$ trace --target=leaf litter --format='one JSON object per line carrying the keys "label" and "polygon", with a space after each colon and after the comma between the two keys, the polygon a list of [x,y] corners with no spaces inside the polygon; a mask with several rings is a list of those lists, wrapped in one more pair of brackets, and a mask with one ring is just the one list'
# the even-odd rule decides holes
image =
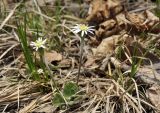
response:
{"label": "leaf litter", "polygon": [[[141,0],[131,3],[127,1],[111,0],[86,0],[80,5],[76,5],[77,8],[87,7],[84,12],[88,12],[87,17],[78,13],[82,20],[72,15],[63,15],[63,25],[57,25],[55,28],[50,28],[51,31],[47,34],[49,39],[53,39],[50,37],[58,37],[58,41],[56,47],[62,47],[63,51],[57,51],[56,49],[45,54],[60,89],[63,89],[62,94],[65,90],[65,83],[72,81],[76,81],[76,76],[78,72],[79,44],[79,39],[66,30],[65,31],[65,26],[71,26],[71,23],[78,23],[86,20],[90,24],[96,26],[95,35],[89,37],[85,39],[84,50],[81,73],[79,84],[80,89],[78,93],[76,86],[70,92],[66,92],[67,95],[73,95],[77,92],[79,98],[69,105],[66,102],[71,101],[69,97],[67,101],[59,95],[62,100],[65,104],[57,107],[52,104],[53,100],[53,95],[57,93],[51,82],[45,83],[30,80],[27,74],[24,56],[22,55],[16,33],[14,31],[16,28],[13,20],[17,10],[17,4],[12,1],[5,2],[6,6],[13,4],[15,4],[14,8],[9,9],[8,15],[1,21],[0,50],[0,78],[1,88],[0,95],[0,112],[18,112],[22,113],[31,112],[44,112],[49,113],[53,112],[76,113],[93,113],[97,112],[102,113],[140,113],[144,112],[149,113],[157,112],[158,113],[160,108],[158,103],[160,74],[159,69],[159,59],[160,55],[158,51],[160,42],[159,27],[157,27],[160,22],[159,18],[152,12],[156,7],[154,3],[149,2],[147,6],[145,1]],[[55,1],[39,2],[37,7],[45,8],[47,4],[49,9],[53,9],[56,5]],[[69,2],[61,2],[60,4],[62,8],[65,8],[77,15],[78,10],[73,10],[72,7],[78,3],[73,3],[69,0],[70,7],[64,5]],[[47,22],[50,23],[57,17],[52,18],[48,15],[43,14],[39,10],[38,14]],[[64,30],[60,33],[56,33],[51,34],[52,30],[57,31],[59,26]],[[30,4],[29,6],[35,11],[33,5],[28,2],[32,2],[27,0],[26,4]],[[134,54],[135,46],[137,52]],[[30,34],[31,30],[26,32]],[[51,10],[53,16],[54,11]],[[34,36],[30,35],[29,38]],[[134,76],[129,76],[133,74]]]}

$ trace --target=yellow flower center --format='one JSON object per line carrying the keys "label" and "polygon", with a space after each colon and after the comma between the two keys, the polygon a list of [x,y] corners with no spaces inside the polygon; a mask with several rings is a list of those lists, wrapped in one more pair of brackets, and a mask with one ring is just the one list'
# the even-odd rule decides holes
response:
{"label": "yellow flower center", "polygon": [[87,26],[83,24],[81,25],[79,26],[81,27],[79,27],[81,31],[87,31],[88,30],[88,26]]}
{"label": "yellow flower center", "polygon": [[42,43],[43,45],[42,41],[37,41],[36,43],[36,47],[41,47]]}

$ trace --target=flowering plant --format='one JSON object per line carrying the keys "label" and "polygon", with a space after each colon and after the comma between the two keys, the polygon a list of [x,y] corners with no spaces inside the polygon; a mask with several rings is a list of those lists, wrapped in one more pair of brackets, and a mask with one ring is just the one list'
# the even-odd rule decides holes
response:
{"label": "flowering plant", "polygon": [[94,31],[93,27],[95,26],[90,26],[83,24],[76,24],[76,26],[72,27],[72,32],[77,34],[77,33],[81,32],[81,37],[85,36],[84,35],[84,34],[87,35],[89,33],[94,34],[93,31]]}
{"label": "flowering plant", "polygon": [[83,49],[84,43],[84,35],[87,35],[89,33],[94,34],[93,31],[94,31],[93,27],[95,26],[90,26],[83,24],[76,24],[76,26],[72,27],[72,32],[76,34],[80,33],[81,31],[81,39],[80,50],[80,54],[79,65],[78,70],[77,83],[78,85],[79,80],[80,72],[82,64]]}
{"label": "flowering plant", "polygon": [[41,39],[43,38],[38,38],[35,42],[31,42],[30,45],[33,46],[33,50],[34,48],[37,52],[39,48],[47,48],[45,47],[46,39],[44,40]]}

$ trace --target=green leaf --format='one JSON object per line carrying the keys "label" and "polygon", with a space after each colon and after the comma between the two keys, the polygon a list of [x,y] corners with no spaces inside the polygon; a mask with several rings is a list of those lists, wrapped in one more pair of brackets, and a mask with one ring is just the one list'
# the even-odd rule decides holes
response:
{"label": "green leaf", "polygon": [[76,84],[72,82],[68,82],[70,83],[66,83],[64,87],[63,92],[64,97],[69,98],[76,94],[77,93],[79,89],[77,85],[78,84]]}
{"label": "green leaf", "polygon": [[60,93],[56,93],[53,98],[53,101],[52,101],[54,105],[58,107],[66,103],[65,102],[65,101]]}

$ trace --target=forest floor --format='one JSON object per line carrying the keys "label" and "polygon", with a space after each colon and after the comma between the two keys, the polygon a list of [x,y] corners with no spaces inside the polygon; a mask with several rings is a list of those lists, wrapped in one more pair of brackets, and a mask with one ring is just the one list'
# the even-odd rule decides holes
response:
{"label": "forest floor", "polygon": [[154,1],[144,0],[0,0],[0,112],[5,113],[160,113],[160,27],[160,0]]}

